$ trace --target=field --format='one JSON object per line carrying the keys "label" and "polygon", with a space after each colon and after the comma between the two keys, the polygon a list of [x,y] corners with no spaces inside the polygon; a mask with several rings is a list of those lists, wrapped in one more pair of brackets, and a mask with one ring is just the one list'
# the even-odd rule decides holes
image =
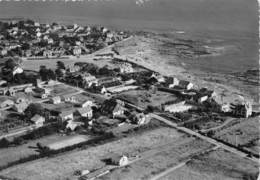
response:
{"label": "field", "polygon": [[218,150],[208,153],[202,156],[198,156],[190,161],[184,166],[159,179],[162,180],[206,180],[210,179],[223,180],[223,179],[228,180],[235,180],[239,179],[243,180],[250,179],[256,179],[259,171],[257,163],[250,162],[250,161],[239,157],[222,149],[218,149]]}
{"label": "field", "polygon": [[67,85],[63,84],[59,84],[49,87],[54,90],[52,91],[51,92],[51,96],[59,96],[69,94],[77,93],[78,91],[77,89]]}
{"label": "field", "polygon": [[112,172],[105,175],[97,179],[107,180],[122,179],[126,180],[139,179],[151,179],[153,176],[158,174],[173,166],[175,166],[184,161],[188,159],[197,153],[203,152],[211,147],[211,145],[203,141],[193,138],[185,138],[179,139],[173,142],[170,142],[166,144],[162,144],[158,147],[139,154],[140,160],[129,165],[125,167],[113,170]]}
{"label": "field", "polygon": [[258,143],[257,143],[259,139],[259,117],[254,117],[256,118],[241,119],[237,119],[237,123],[231,126],[226,126],[228,127],[221,129],[223,130],[216,131],[213,137],[236,146],[238,146],[249,149],[249,151],[252,147],[252,152],[256,153],[254,154],[259,154],[259,152],[258,148],[256,148]]}
{"label": "field", "polygon": [[115,141],[94,147],[89,148],[84,150],[77,150],[63,154],[50,158],[46,158],[12,167],[2,171],[1,174],[12,178],[16,177],[22,179],[32,180],[37,179],[37,180],[46,179],[67,179],[65,178],[74,179],[75,177],[73,174],[75,170],[84,170],[86,169],[91,170],[101,168],[106,165],[102,160],[109,157],[112,153],[125,154],[131,156],[137,155],[148,150],[156,149],[160,148],[162,144],[174,143],[178,140],[190,139],[186,135],[182,134],[171,128],[162,127],[139,135],[137,139],[134,135],[133,137],[128,137]]}
{"label": "field", "polygon": [[145,108],[146,107],[149,105],[155,106],[159,106],[164,103],[170,101],[172,101],[176,100],[176,96],[172,94],[166,92],[158,91],[155,94],[145,90],[133,90],[125,92],[119,94],[118,97],[119,97],[128,101],[135,105]]}
{"label": "field", "polygon": [[36,145],[38,142],[45,145],[48,144],[59,141],[62,141],[70,138],[74,136],[62,136],[58,134],[54,134],[49,136],[48,136],[34,140],[29,141],[29,142],[19,146],[0,149],[0,167],[8,164],[9,163],[16,161],[22,158],[30,156],[30,155],[39,154],[38,150]]}

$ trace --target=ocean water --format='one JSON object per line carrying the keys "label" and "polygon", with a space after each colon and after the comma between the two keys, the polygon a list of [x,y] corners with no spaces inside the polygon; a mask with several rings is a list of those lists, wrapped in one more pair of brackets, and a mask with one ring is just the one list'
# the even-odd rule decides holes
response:
{"label": "ocean water", "polygon": [[41,22],[50,22],[59,21],[65,23],[79,23],[83,25],[88,24],[102,25],[115,28],[141,30],[149,30],[161,32],[184,31],[187,33],[193,34],[200,37],[217,38],[225,39],[228,44],[235,44],[240,49],[237,53],[229,54],[225,57],[204,58],[199,61],[194,62],[190,61],[184,61],[189,65],[196,64],[192,67],[207,71],[221,71],[226,72],[253,68],[258,66],[258,6],[256,0],[146,0],[145,3],[137,5],[136,0],[86,0],[82,2],[74,2],[54,1],[50,2],[46,0],[46,2],[34,2],[24,1],[18,2],[12,1],[8,2],[0,1],[0,18],[24,17],[31,18]]}

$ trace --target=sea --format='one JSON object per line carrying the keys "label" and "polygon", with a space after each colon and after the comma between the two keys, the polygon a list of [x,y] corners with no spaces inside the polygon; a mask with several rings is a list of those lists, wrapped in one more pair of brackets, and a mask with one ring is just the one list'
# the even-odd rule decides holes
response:
{"label": "sea", "polygon": [[192,60],[184,60],[184,64],[189,68],[195,68],[204,71],[225,73],[241,71],[259,67],[258,43],[259,39],[258,30],[258,7],[257,0],[84,0],[80,1],[48,0],[42,1],[30,0],[2,1],[0,3],[0,19],[5,20],[11,18],[30,18],[40,22],[48,23],[59,22],[70,24],[77,23],[83,25],[100,25],[125,30],[146,30],[158,32],[169,33],[179,32],[189,34],[201,38],[207,38],[224,39],[228,46],[236,46],[237,50],[224,56],[203,58]]}

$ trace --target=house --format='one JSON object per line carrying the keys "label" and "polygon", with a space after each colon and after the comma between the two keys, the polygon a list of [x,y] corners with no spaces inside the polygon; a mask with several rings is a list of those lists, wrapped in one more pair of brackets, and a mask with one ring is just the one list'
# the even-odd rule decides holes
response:
{"label": "house", "polygon": [[101,106],[101,113],[109,115],[109,114],[113,116],[114,117],[119,116],[124,114],[124,102],[120,100],[114,99],[109,99],[105,101]]}
{"label": "house", "polygon": [[119,65],[120,73],[130,73],[134,72],[134,70],[131,64],[126,62],[121,63]]}
{"label": "house", "polygon": [[103,86],[100,92],[102,94],[106,94],[107,93],[107,89]]}
{"label": "house", "polygon": [[230,104],[229,103],[225,103],[221,105],[220,110],[222,112],[226,113],[231,111]]}
{"label": "house", "polygon": [[172,81],[170,85],[169,83],[169,88],[175,88],[173,87],[178,86],[180,81],[175,77],[172,77],[171,80]]}
{"label": "house", "polygon": [[90,106],[90,107],[94,105],[92,101],[90,100],[86,100],[88,101],[85,101],[81,104],[79,105],[83,108],[89,106]]}
{"label": "house", "polygon": [[93,115],[93,111],[91,107],[90,106],[86,106],[88,107],[85,107],[77,109],[76,113],[77,112],[81,117],[87,117],[85,118],[91,119]]}
{"label": "house", "polygon": [[19,113],[23,113],[29,105],[29,103],[24,101],[24,102],[18,104],[14,104],[12,108],[13,110]]}
{"label": "house", "polygon": [[109,160],[111,164],[119,166],[124,166],[128,164],[129,162],[127,156],[123,155],[122,156],[118,155],[113,155]]}
{"label": "house", "polygon": [[82,52],[80,47],[79,46],[75,46],[73,49],[73,55],[78,56],[80,56]]}
{"label": "house", "polygon": [[251,116],[252,114],[252,104],[248,102],[242,102],[244,103],[235,104],[231,103],[230,106],[232,114],[235,116],[247,118]]}
{"label": "house", "polygon": [[180,79],[179,84],[178,86],[183,89],[189,90],[192,89],[194,85],[192,83],[188,81],[182,80],[181,81]]}
{"label": "house", "polygon": [[67,122],[66,129],[71,129],[69,130],[73,131],[78,127],[83,125],[85,123],[79,122],[77,122],[73,120],[68,120]]}
{"label": "house", "polygon": [[25,93],[28,94],[33,92],[32,88],[30,87],[26,87],[24,90]]}
{"label": "house", "polygon": [[61,103],[61,97],[59,96],[54,96],[56,97],[52,97],[50,100],[51,103],[53,104],[57,104]]}
{"label": "house", "polygon": [[206,101],[207,99],[208,101],[208,97],[209,96],[206,95],[198,97],[197,101],[198,103],[202,103]]}
{"label": "house", "polygon": [[13,73],[13,76],[17,74],[19,74],[23,73],[23,69],[19,66],[16,66],[13,70],[12,75]]}
{"label": "house", "polygon": [[124,115],[124,109],[122,105],[118,104],[113,108],[112,114],[114,119],[114,117],[117,117],[123,115]]}
{"label": "house", "polygon": [[69,111],[71,110],[67,111],[62,111],[59,115],[60,118],[62,122],[69,120],[73,120],[74,119],[73,112],[74,111]]}
{"label": "house", "polygon": [[14,104],[15,103],[11,100],[5,97],[0,97],[0,108],[4,108],[13,106]]}
{"label": "house", "polygon": [[209,99],[210,98],[215,98],[217,95],[215,91],[207,89],[208,88],[201,88],[198,93],[202,95],[207,95]]}
{"label": "house", "polygon": [[61,100],[65,102],[69,102],[74,103],[76,102],[76,100],[75,96],[68,94],[66,95],[61,96]]}
{"label": "house", "polygon": [[104,84],[115,82],[119,81],[119,79],[115,77],[103,77],[98,79],[98,84],[96,85],[101,86]]}
{"label": "house", "polygon": [[47,98],[50,94],[51,90],[52,89],[44,88],[35,88],[34,90],[34,94],[35,96],[40,98],[43,99]]}
{"label": "house", "polygon": [[156,80],[160,83],[166,82],[165,81],[165,79],[161,74],[157,73],[154,72],[151,76],[151,78],[157,79]]}
{"label": "house", "polygon": [[145,113],[135,113],[132,118],[132,122],[139,125],[147,124],[150,120],[150,116],[148,115],[143,114]]}
{"label": "house", "polygon": [[89,75],[83,77],[83,83],[84,83],[86,87],[91,87],[93,85],[97,85],[98,83],[98,81],[96,77],[89,74]]}
{"label": "house", "polygon": [[45,121],[45,118],[37,114],[35,115],[31,118],[31,120],[36,126],[37,127],[42,127]]}

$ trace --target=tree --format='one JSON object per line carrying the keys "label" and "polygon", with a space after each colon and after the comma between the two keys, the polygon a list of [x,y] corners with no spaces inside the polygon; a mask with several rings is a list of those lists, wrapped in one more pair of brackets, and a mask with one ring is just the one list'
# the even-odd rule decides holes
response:
{"label": "tree", "polygon": [[60,69],[66,69],[65,66],[65,64],[63,62],[59,61],[57,61],[57,68]]}
{"label": "tree", "polygon": [[17,64],[14,59],[10,58],[5,62],[5,68],[12,70],[13,70],[16,65],[17,67]]}
{"label": "tree", "polygon": [[30,119],[31,118],[35,115],[38,114],[42,116],[46,115],[44,113],[44,108],[40,105],[42,104],[34,103],[32,104],[30,104],[25,111],[25,113],[24,111],[26,117]]}

